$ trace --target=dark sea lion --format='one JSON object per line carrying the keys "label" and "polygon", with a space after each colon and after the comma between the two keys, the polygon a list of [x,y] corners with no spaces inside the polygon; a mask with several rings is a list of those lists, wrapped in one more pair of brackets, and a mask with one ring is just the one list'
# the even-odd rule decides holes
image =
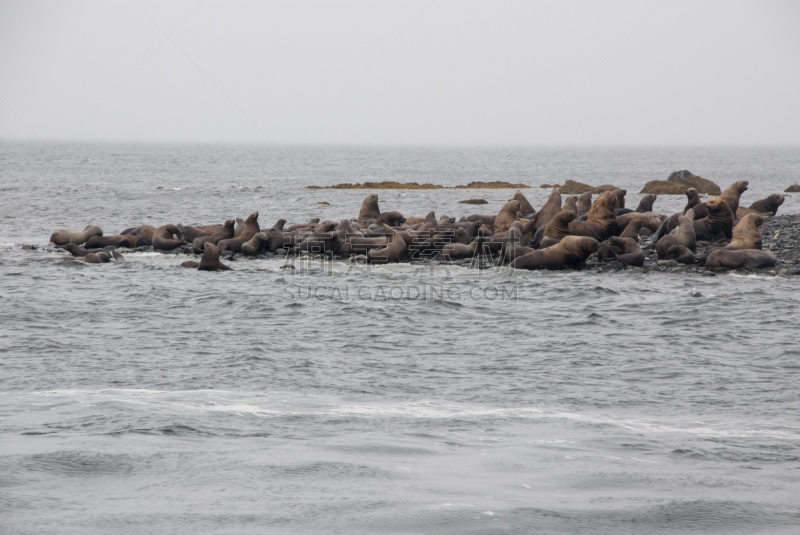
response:
{"label": "dark sea lion", "polygon": [[234,238],[234,228],[235,220],[227,220],[219,231],[215,232],[212,234],[195,238],[192,242],[192,247],[195,253],[201,254],[204,250],[204,243],[211,243],[216,244],[222,240]]}
{"label": "dark sea lion", "polygon": [[779,194],[771,194],[767,198],[759,200],[750,205],[749,209],[763,214],[768,213],[777,214],[778,209],[785,202],[785,197]]}
{"label": "dark sea lion", "polygon": [[495,235],[505,234],[513,223],[520,218],[520,203],[516,200],[509,200],[503,207],[496,217],[493,230]]}
{"label": "dark sea lion", "polygon": [[[466,216],[461,218],[464,222],[479,222],[482,224],[489,226],[493,226],[496,216],[492,214],[486,215],[473,214],[473,215]],[[408,221],[405,222],[408,224]]]}
{"label": "dark sea lion", "polygon": [[546,203],[536,214],[534,218],[534,228],[537,230],[546,226],[552,217],[561,211],[562,203],[562,196],[558,189],[554,189],[551,193]]}
{"label": "dark sea lion", "polygon": [[694,254],[691,250],[686,247],[682,245],[672,245],[667,251],[667,255],[669,259],[675,260],[679,263],[684,264],[692,264],[696,263],[696,259]]}
{"label": "dark sea lion", "polygon": [[608,241],[610,245],[614,246],[622,251],[616,255],[616,259],[627,266],[635,266],[639,267],[643,266],[647,255],[642,250],[637,241],[631,238],[615,237],[611,237]]}
{"label": "dark sea lion", "polygon": [[191,261],[186,261],[180,264],[181,267],[188,268],[195,268],[195,269],[199,267],[200,263],[196,261],[193,261],[189,260]]}
{"label": "dark sea lion", "polygon": [[273,230],[283,230],[284,227],[286,223],[286,219],[280,219],[270,228]]}
{"label": "dark sea lion", "polygon": [[241,246],[252,239],[254,235],[260,231],[260,227],[258,223],[258,217],[259,213],[256,211],[248,216],[245,222],[245,227],[241,234],[237,237],[222,240],[217,243],[217,247],[220,253],[227,250],[238,252],[241,250]]}
{"label": "dark sea lion", "polygon": [[612,190],[611,192],[615,199],[615,208],[625,208],[625,195],[627,194],[627,190],[619,188]]}
{"label": "dark sea lion", "polygon": [[570,233],[569,228],[569,224],[576,219],[576,214],[570,211],[561,211],[552,218],[544,229],[543,234],[540,241],[533,245],[537,248],[546,248],[559,242]]}
{"label": "dark sea lion", "polygon": [[376,220],[377,223],[382,224],[384,223],[389,226],[394,227],[401,225],[405,223],[406,219],[400,212],[394,211],[388,212],[382,212]]}
{"label": "dark sea lion", "polygon": [[692,251],[696,251],[696,239],[694,222],[684,215],[678,217],[678,225],[671,233],[664,236],[657,241],[656,245],[656,249],[659,259],[665,259],[669,257],[668,250],[675,245],[681,245]]}
{"label": "dark sea lion", "polygon": [[720,197],[713,197],[707,201],[708,215],[702,219],[695,219],[694,226],[697,241],[715,241],[728,239],[732,239],[733,214],[725,201]]}
{"label": "dark sea lion", "polygon": [[614,212],[614,206],[617,197],[611,192],[603,192],[598,196],[587,214],[587,221],[573,221],[569,223],[569,231],[570,235],[591,237],[598,241],[604,241],[609,237],[617,234],[617,221]]}
{"label": "dark sea lion", "polygon": [[701,203],[700,196],[696,188],[688,188],[685,193],[687,197],[687,203],[683,211],[684,213],[690,209]]}
{"label": "dark sea lion", "polygon": [[774,253],[768,250],[757,250],[753,249],[735,250],[720,247],[711,251],[706,258],[705,267],[709,270],[716,271],[730,269],[756,269],[774,266],[777,262],[777,258]]}
{"label": "dark sea lion", "polygon": [[518,189],[512,199],[519,202],[519,209],[522,217],[533,215],[537,212],[535,210],[521,191]]}
{"label": "dark sea lion", "polygon": [[641,213],[652,212],[654,203],[657,198],[657,194],[648,194],[643,196],[638,205],[635,211]]}
{"label": "dark sea lion", "polygon": [[349,220],[343,220],[339,225],[337,245],[339,249],[339,253],[343,256],[349,256],[357,254],[365,254],[371,249],[387,247],[388,242],[387,238],[383,236],[377,237],[366,237],[360,232],[353,229]]}
{"label": "dark sea lion", "polygon": [[534,270],[541,269],[551,270],[578,269],[585,267],[585,260],[600,248],[600,243],[595,238],[579,236],[565,236],[558,244],[522,255],[516,258],[511,264],[513,268]]}
{"label": "dark sea lion", "polygon": [[91,253],[96,253],[104,251],[103,249],[99,248],[91,249],[87,249],[78,245],[71,243],[64,244],[63,248],[69,252],[72,256],[77,257],[83,257]]}
{"label": "dark sea lion", "polygon": [[628,213],[620,215],[616,217],[617,226],[620,231],[624,231],[632,220],[640,220],[643,227],[648,228],[652,232],[656,232],[662,224],[661,220],[655,217],[650,216],[649,213],[643,213],[632,211]]}
{"label": "dark sea lion", "polygon": [[126,235],[115,235],[95,236],[86,241],[85,246],[86,249],[100,248],[108,246],[123,247],[133,248],[137,246],[137,240],[135,236],[128,234]]}
{"label": "dark sea lion", "polygon": [[357,220],[377,219],[380,215],[380,209],[378,203],[378,195],[374,194],[369,194],[363,201],[358,216]]}
{"label": "dark sea lion", "polygon": [[629,208],[617,208],[614,210],[615,216],[618,216],[626,214],[635,212],[636,211]]}
{"label": "dark sea lion", "polygon": [[484,239],[479,237],[468,245],[457,243],[447,244],[442,248],[441,253],[444,260],[449,261],[453,260],[478,257],[482,252],[482,246]]}
{"label": "dark sea lion", "polygon": [[86,263],[90,263],[94,264],[101,263],[109,263],[112,257],[108,252],[103,251],[96,253],[90,253],[84,257],[79,259]]}
{"label": "dark sea lion", "polygon": [[148,246],[152,245],[152,238],[158,228],[150,225],[142,225],[134,228],[124,230],[119,234],[124,235],[129,234],[135,236],[137,240],[137,246]]}
{"label": "dark sea lion", "polygon": [[759,227],[764,223],[764,217],[759,214],[749,214],[741,219],[732,232],[732,241],[724,248],[731,249],[762,249],[762,236]]}
{"label": "dark sea lion", "polygon": [[373,263],[381,263],[398,262],[406,256],[407,250],[406,244],[400,234],[392,228],[384,224],[384,231],[388,233],[388,242],[386,246],[381,248],[370,249],[367,253],[368,260]]}
{"label": "dark sea lion", "polygon": [[605,241],[601,243],[599,248],[596,254],[598,259],[606,261],[609,260],[616,260],[617,255],[622,253],[622,249],[620,247],[612,245],[609,241]]}
{"label": "dark sea lion", "polygon": [[307,251],[316,254],[330,254],[339,249],[337,242],[337,234],[331,231],[318,231],[315,227],[311,232],[303,236],[302,241],[294,248],[293,252]]}
{"label": "dark sea lion", "polygon": [[620,235],[620,237],[634,239],[638,244],[639,238],[639,231],[642,227],[644,222],[642,219],[634,219],[627,224],[625,228]]}
{"label": "dark sea lion", "polygon": [[248,241],[241,245],[241,254],[248,256],[255,256],[259,254],[263,254],[267,250],[268,242],[267,234],[263,232],[258,232]]}
{"label": "dark sea lion", "polygon": [[576,205],[577,206],[578,216],[587,214],[591,207],[592,203],[592,193],[586,192],[579,196]]}
{"label": "dark sea lion", "polygon": [[694,214],[694,220],[703,219],[708,215],[708,208],[706,202],[702,202],[697,204],[691,209]]}
{"label": "dark sea lion", "polygon": [[171,250],[181,246],[184,242],[182,233],[176,224],[168,224],[158,228],[152,238],[152,246],[157,250]]}
{"label": "dark sea lion", "polygon": [[577,204],[578,196],[572,195],[567,197],[562,207],[562,211],[569,211],[575,213],[577,217],[578,211]]}
{"label": "dark sea lion", "polygon": [[734,215],[739,207],[740,198],[743,192],[747,190],[749,182],[747,181],[737,181],[721,192],[720,196],[728,205]]}
{"label": "dark sea lion", "polygon": [[219,249],[213,244],[208,242],[204,244],[204,252],[199,263],[198,268],[200,270],[214,271],[225,270],[232,270],[232,268],[221,263],[219,256]]}
{"label": "dark sea lion", "polygon": [[88,225],[84,230],[80,232],[63,229],[57,230],[53,232],[49,240],[56,245],[64,245],[68,243],[73,243],[77,245],[83,244],[91,238],[103,235],[103,231],[99,226],[93,225]]}
{"label": "dark sea lion", "polygon": [[192,243],[196,238],[203,236],[208,236],[212,234],[212,233],[194,226],[186,225],[180,225],[175,225],[179,228],[183,235],[184,240],[188,243]]}

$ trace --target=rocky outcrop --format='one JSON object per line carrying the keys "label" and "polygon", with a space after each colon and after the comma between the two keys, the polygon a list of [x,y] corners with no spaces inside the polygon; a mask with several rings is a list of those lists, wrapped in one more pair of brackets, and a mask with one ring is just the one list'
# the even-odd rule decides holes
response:
{"label": "rocky outcrop", "polygon": [[530,186],[520,183],[514,184],[509,182],[501,181],[484,182],[480,181],[475,181],[465,185],[454,186],[457,189],[488,189],[509,188],[513,189],[530,188]]}
{"label": "rocky outcrop", "polygon": [[402,183],[394,181],[382,181],[380,182],[350,183],[342,183],[329,186],[307,186],[307,189],[427,189],[497,189],[506,188],[511,189],[530,188],[530,186],[523,184],[500,181],[485,182],[481,181],[475,181],[468,184],[451,187],[427,183],[420,184],[415,182],[406,183]]}
{"label": "rocky outcrop", "polygon": [[800,192],[800,185],[796,184],[794,184],[785,189],[784,192],[794,193],[795,192]]}
{"label": "rocky outcrop", "polygon": [[563,186],[555,186],[561,194],[572,195],[579,195],[588,192],[594,194],[598,194],[607,191],[612,191],[618,188],[610,184],[606,184],[596,187],[592,186],[572,180],[567,180]]}
{"label": "rocky outcrop", "polygon": [[464,200],[458,201],[458,203],[469,204],[479,205],[484,204],[488,204],[488,201],[484,199],[468,199]]}
{"label": "rocky outcrop", "polygon": [[672,172],[666,180],[656,180],[647,182],[640,193],[647,194],[670,195],[668,194],[683,195],[690,188],[695,188],[700,194],[715,195],[720,195],[721,191],[720,187],[712,181],[695,175],[687,170]]}

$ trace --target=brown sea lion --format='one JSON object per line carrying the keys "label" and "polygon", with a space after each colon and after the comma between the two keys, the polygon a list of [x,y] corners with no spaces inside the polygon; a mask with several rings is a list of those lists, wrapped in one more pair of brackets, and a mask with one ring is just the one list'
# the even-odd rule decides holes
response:
{"label": "brown sea lion", "polygon": [[200,263],[196,261],[193,261],[189,260],[191,261],[186,261],[180,264],[181,267],[188,268],[195,268],[195,269],[199,267]]}
{"label": "brown sea lion", "polygon": [[743,192],[747,190],[749,182],[747,181],[737,181],[721,192],[720,196],[728,205],[734,215],[739,207],[740,198]]}
{"label": "brown sea lion", "polygon": [[768,250],[759,250],[751,249],[735,250],[724,248],[716,248],[710,252],[706,258],[705,267],[709,270],[716,271],[730,269],[755,269],[774,266],[777,262],[777,258],[775,254]]}
{"label": "brown sea lion", "polygon": [[382,224],[384,223],[389,226],[394,227],[401,225],[405,223],[406,219],[400,212],[394,211],[388,212],[382,212],[376,220],[377,223]]}
{"label": "brown sea lion", "polygon": [[85,246],[86,249],[100,248],[108,246],[123,247],[127,247],[132,248],[137,246],[137,240],[135,236],[129,234],[125,235],[115,235],[95,236],[86,241]]}
{"label": "brown sea lion", "polygon": [[511,266],[517,269],[527,269],[531,270],[544,269],[548,270],[581,269],[585,266],[585,260],[600,248],[600,243],[595,238],[580,236],[565,236],[558,244],[522,255],[514,259]]}
{"label": "brown sea lion", "polygon": [[639,203],[635,211],[641,213],[652,212],[654,203],[657,198],[657,194],[647,194],[641,198]]}
{"label": "brown sea lion", "polygon": [[219,257],[219,249],[213,244],[208,242],[204,244],[204,252],[199,263],[198,268],[199,270],[210,271],[233,270],[229,266],[222,264]]}
{"label": "brown sea lion", "polygon": [[548,223],[544,230],[543,235],[538,244],[538,249],[546,248],[559,242],[570,233],[569,228],[569,224],[576,219],[576,213],[564,210],[555,215]]}
{"label": "brown sea lion", "polygon": [[77,245],[83,244],[91,238],[103,235],[103,231],[99,226],[93,225],[88,225],[84,230],[80,232],[63,229],[57,230],[53,232],[49,240],[56,245],[64,245],[68,243],[73,243]]}
{"label": "brown sea lion", "polygon": [[698,193],[697,189],[693,188],[688,188],[685,193],[687,197],[687,203],[683,211],[683,213],[693,208],[702,202]]}
{"label": "brown sea lion", "polygon": [[578,216],[587,214],[591,207],[592,203],[592,193],[586,192],[579,196],[576,204]]}
{"label": "brown sea lion", "polygon": [[627,190],[619,188],[617,188],[611,191],[611,192],[615,199],[614,205],[615,204],[614,208],[618,208],[625,209],[625,195],[627,194]]}
{"label": "brown sea lion", "polygon": [[659,219],[650,215],[653,212],[647,213],[641,213],[633,211],[615,217],[619,231],[624,231],[632,220],[642,220],[642,226],[654,232],[658,230],[662,223],[663,222]]}
{"label": "brown sea lion", "polygon": [[636,266],[640,267],[644,265],[646,255],[641,248],[636,240],[630,238],[616,237],[611,237],[608,241],[610,245],[614,246],[620,249],[622,251],[616,255],[616,259],[628,266]]}
{"label": "brown sea lion", "polygon": [[79,245],[71,243],[68,243],[62,246],[67,251],[74,257],[83,257],[91,253],[103,252],[104,250],[100,248],[91,249],[87,249]]}
{"label": "brown sea lion", "polygon": [[[467,222],[481,222],[479,223],[492,227],[496,218],[496,214],[482,215],[477,214],[473,214],[468,216],[462,217],[460,221]],[[409,224],[408,219],[405,224]]]}
{"label": "brown sea lion", "polygon": [[720,197],[713,197],[707,201],[706,205],[708,210],[708,215],[701,219],[695,219],[693,226],[694,226],[697,241],[715,241],[728,239],[732,239],[733,214],[725,201]]}
{"label": "brown sea lion", "polygon": [[366,254],[369,249],[382,248],[387,246],[388,242],[387,238],[383,236],[377,237],[365,237],[362,233],[352,229],[350,220],[343,220],[340,224],[337,243],[339,249],[339,253],[343,256],[349,256],[357,254]]}
{"label": "brown sea lion", "polygon": [[336,233],[329,231],[319,231],[315,228],[309,233],[304,235],[303,238],[291,252],[297,253],[305,251],[316,254],[332,254],[334,250],[338,250],[337,237]]}
{"label": "brown sea lion", "polygon": [[152,246],[157,250],[171,250],[181,246],[184,242],[183,235],[178,227],[172,223],[158,228],[152,238]]}
{"label": "brown sea lion", "polygon": [[359,213],[358,220],[377,219],[380,214],[380,209],[378,203],[378,195],[374,194],[369,194],[363,201]]}
{"label": "brown sea lion", "polygon": [[248,216],[245,222],[245,227],[241,234],[237,237],[222,240],[217,243],[217,249],[221,252],[228,250],[239,252],[243,244],[251,240],[254,235],[260,231],[260,227],[258,223],[258,217],[259,213],[256,211]]}
{"label": "brown sea lion", "polygon": [[672,245],[667,251],[668,258],[675,260],[679,263],[684,264],[692,264],[696,263],[696,259],[694,254],[691,250],[686,247],[682,245]]}
{"label": "brown sea lion", "polygon": [[520,203],[516,200],[509,200],[503,207],[496,217],[493,230],[495,235],[501,235],[508,231],[512,223],[518,220],[520,216]]}
{"label": "brown sea lion", "polygon": [[103,251],[96,253],[90,253],[84,257],[79,259],[80,260],[86,263],[98,264],[99,263],[109,263],[112,257],[108,252]]}
{"label": "brown sea lion", "polygon": [[749,214],[740,220],[734,228],[732,232],[732,241],[724,248],[731,249],[762,249],[762,236],[759,227],[764,223],[764,217],[759,214]]}
{"label": "brown sea lion", "polygon": [[224,224],[211,224],[207,225],[194,225],[194,227],[206,233],[211,234],[218,232],[223,228]]}
{"label": "brown sea lion", "polygon": [[446,244],[441,251],[442,258],[446,261],[450,261],[459,259],[472,258],[479,256],[482,251],[483,238],[479,237],[468,245],[458,243]]}
{"label": "brown sea lion", "polygon": [[612,192],[606,192],[600,193],[587,214],[587,221],[573,221],[569,223],[569,234],[576,236],[586,236],[591,237],[598,241],[604,241],[609,237],[617,234],[617,221],[614,212],[614,207],[617,196]]}
{"label": "brown sea lion", "polygon": [[284,226],[285,226],[286,220],[284,219],[280,219],[270,228],[273,230],[283,230]]}
{"label": "brown sea lion", "polygon": [[203,236],[208,236],[212,234],[212,233],[194,226],[178,224],[177,227],[179,228],[183,235],[184,240],[188,243],[192,243],[196,238]]}
{"label": "brown sea lion", "polygon": [[750,205],[749,209],[763,214],[768,213],[777,214],[778,208],[785,202],[785,197],[779,194],[771,194],[767,198],[759,200]]}
{"label": "brown sea lion", "polygon": [[562,196],[558,189],[554,189],[549,196],[548,200],[536,214],[534,218],[534,226],[535,230],[545,227],[551,218],[561,211],[562,203]]}
{"label": "brown sea lion", "polygon": [[266,232],[258,232],[248,241],[241,245],[241,254],[248,256],[254,256],[266,252],[267,245],[268,245]]}
{"label": "brown sea lion", "polygon": [[220,240],[230,239],[234,237],[234,228],[235,220],[227,220],[219,231],[209,235],[199,237],[192,241],[192,247],[195,253],[201,254],[204,250],[204,243],[212,243],[216,245]]}
{"label": "brown sea lion", "polygon": [[600,248],[598,250],[596,254],[598,259],[606,261],[609,260],[616,260],[617,255],[622,253],[622,248],[612,245],[609,241],[605,241],[600,244]]}
{"label": "brown sea lion", "polygon": [[577,204],[578,196],[572,195],[567,197],[562,207],[562,211],[569,211],[575,213],[577,217],[578,211]]}
{"label": "brown sea lion", "polygon": [[519,202],[521,216],[524,217],[533,215],[537,212],[535,210],[521,191],[518,189],[512,199]]}
{"label": "brown sea lion", "polygon": [[121,235],[130,234],[137,238],[137,246],[152,246],[152,238],[158,228],[150,225],[143,225],[141,226],[119,232]]}
{"label": "brown sea lion", "polygon": [[370,249],[367,254],[368,260],[373,263],[381,263],[398,262],[406,256],[407,250],[406,244],[400,234],[392,228],[384,224],[384,231],[389,233],[388,242],[386,246],[381,248]]}
{"label": "brown sea lion", "polygon": [[630,221],[620,235],[620,237],[634,239],[638,244],[639,238],[639,231],[642,227],[644,222],[642,219],[635,219]]}
{"label": "brown sea lion", "polygon": [[678,225],[671,233],[660,238],[656,244],[656,249],[659,259],[665,259],[669,257],[668,250],[675,245],[681,245],[692,251],[696,251],[696,239],[694,223],[687,216],[678,216]]}

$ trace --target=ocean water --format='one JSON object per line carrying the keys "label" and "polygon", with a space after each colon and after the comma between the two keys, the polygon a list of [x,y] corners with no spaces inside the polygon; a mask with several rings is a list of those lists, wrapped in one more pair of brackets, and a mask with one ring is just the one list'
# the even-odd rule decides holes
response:
{"label": "ocean water", "polygon": [[[131,252],[121,264],[91,265],[53,261],[45,246],[52,230],[98,224],[109,234],[142,223],[213,223],[259,211],[261,224],[355,217],[367,190],[308,190],[304,186],[386,179],[460,185],[475,180],[505,180],[537,186],[569,179],[628,188],[628,204],[636,204],[642,183],[685,168],[725,186],[735,180],[750,180],[742,205],[800,182],[800,151],[793,149],[670,149],[289,148],[285,153],[263,147],[66,145],[53,152],[42,144],[4,142],[0,155],[0,533],[26,533],[397,533],[465,534],[522,533],[800,533],[800,281],[792,279],[730,274],[716,277],[661,273],[520,272],[439,265],[366,266],[339,261],[292,260],[293,270],[281,259],[231,261],[234,272],[206,273],[178,268],[183,256]],[[378,191],[382,208],[410,215],[487,213],[498,210],[514,190]],[[682,208],[685,198],[664,196],[654,207],[665,214]],[[534,207],[540,207],[550,190],[525,190]],[[789,196],[780,213],[800,213],[800,196]],[[472,207],[456,201],[481,196],[490,204]]]}

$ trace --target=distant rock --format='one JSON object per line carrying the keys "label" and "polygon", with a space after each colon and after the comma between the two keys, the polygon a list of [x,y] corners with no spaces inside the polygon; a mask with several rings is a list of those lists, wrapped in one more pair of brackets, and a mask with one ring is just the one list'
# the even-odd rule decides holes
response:
{"label": "distant rock", "polygon": [[414,182],[406,183],[402,183],[394,181],[382,181],[380,182],[350,183],[342,183],[330,186],[307,186],[307,189],[443,189],[445,186],[431,184],[427,183],[421,184]]}
{"label": "distant rock", "polygon": [[561,194],[572,195],[579,195],[588,192],[595,194],[601,193],[605,191],[612,191],[618,188],[609,184],[605,184],[597,187],[571,180],[567,180],[563,186],[555,186]]}
{"label": "distant rock", "polygon": [[544,184],[540,185],[541,190],[542,189],[548,189],[561,188],[562,186],[558,184]]}
{"label": "distant rock", "polygon": [[482,204],[488,204],[488,201],[484,199],[468,199],[464,200],[458,201],[458,203],[469,204],[473,204],[477,205]]}
{"label": "distant rock", "polygon": [[720,187],[712,181],[695,175],[687,170],[672,172],[666,180],[656,180],[647,182],[640,193],[644,194],[675,195],[683,195],[688,188],[695,188],[699,193],[709,195],[720,195],[721,191]]}
{"label": "distant rock", "polygon": [[494,189],[507,188],[511,189],[530,188],[530,186],[519,183],[514,184],[509,182],[501,181],[484,182],[482,181],[473,181],[466,185],[455,186],[456,189]]}
{"label": "distant rock", "polygon": [[789,192],[791,193],[796,192],[800,192],[800,185],[796,184],[794,184],[785,189],[784,192]]}
{"label": "distant rock", "polygon": [[330,206],[330,203],[325,201],[321,201],[314,204],[324,206]]}

